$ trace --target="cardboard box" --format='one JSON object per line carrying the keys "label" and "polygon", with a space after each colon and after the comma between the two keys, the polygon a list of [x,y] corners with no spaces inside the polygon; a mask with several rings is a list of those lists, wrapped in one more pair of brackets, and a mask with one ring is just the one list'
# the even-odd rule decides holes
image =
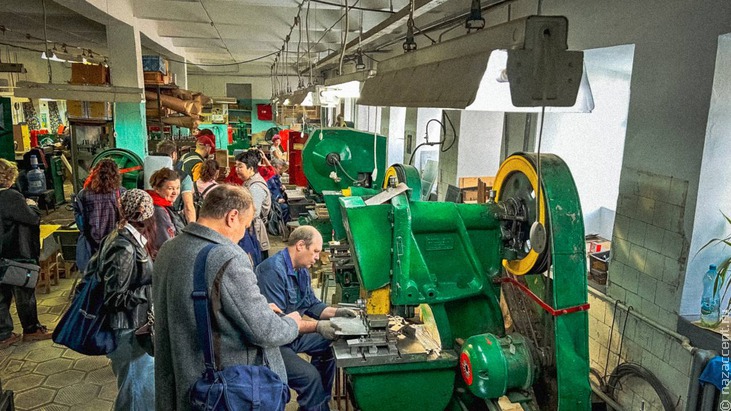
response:
{"label": "cardboard box", "polygon": [[488,187],[489,190],[494,184],[495,176],[483,176],[481,177],[459,177],[459,188],[477,188],[478,184],[478,179],[483,181]]}
{"label": "cardboard box", "polygon": [[611,250],[611,241],[607,240],[607,239],[597,235],[586,235],[587,247],[587,253],[596,253]]}
{"label": "cardboard box", "polygon": [[590,278],[599,284],[604,285],[606,284],[608,271],[608,267],[610,256],[610,251],[602,251],[604,252],[592,253],[589,255],[590,265]]}
{"label": "cardboard box", "polygon": [[108,102],[97,102],[79,101],[67,100],[67,109],[68,117],[73,118],[96,119],[113,119],[112,110],[112,103]]}
{"label": "cardboard box", "polygon": [[85,116],[84,109],[84,105],[82,101],[71,100],[67,100],[66,104],[67,106],[67,113],[68,117],[79,118],[84,118]]}
{"label": "cardboard box", "polygon": [[102,65],[98,65],[78,63],[72,63],[71,72],[71,77],[70,84],[109,84],[110,80],[109,72],[109,68]]}
{"label": "cardboard box", "polygon": [[156,71],[150,72],[146,71],[143,72],[144,80],[145,85],[161,85],[170,84],[171,80],[171,75],[164,75],[161,73]]}
{"label": "cardboard box", "polygon": [[96,119],[112,119],[112,106],[110,102],[88,102],[88,117]]}

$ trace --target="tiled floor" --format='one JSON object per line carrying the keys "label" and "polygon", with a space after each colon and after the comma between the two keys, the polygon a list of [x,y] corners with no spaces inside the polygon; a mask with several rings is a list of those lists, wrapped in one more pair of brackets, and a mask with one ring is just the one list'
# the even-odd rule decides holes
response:
{"label": "tiled floor", "polygon": [[[117,393],[116,380],[109,364],[109,360],[104,356],[84,356],[48,340],[29,343],[19,343],[0,351],[0,377],[4,388],[15,392],[15,406],[18,411],[29,410],[111,410]],[[48,327],[53,328],[66,308],[68,301],[67,297],[73,283],[72,279],[61,279],[59,285],[52,287],[52,291],[48,294],[37,293],[39,320]],[[13,304],[11,313],[16,322],[15,332],[22,332]]]}
{"label": "tiled floor", "polygon": [[[113,409],[113,402],[117,394],[116,379],[106,356],[84,356],[48,340],[29,343],[19,343],[0,351],[0,378],[3,388],[15,392],[15,406],[18,411],[33,410],[76,410],[104,411]],[[60,279],[59,285],[52,286],[49,294],[37,293],[38,309],[40,322],[53,330],[68,305],[68,295],[73,283],[73,279]],[[270,255],[284,248],[284,244],[277,238],[272,238],[272,248]],[[297,409],[296,394],[292,391],[292,400],[287,404],[286,411],[293,411]],[[15,321],[15,332],[22,332],[16,313],[15,306],[11,305],[11,313]],[[314,291],[319,296],[319,290]]]}

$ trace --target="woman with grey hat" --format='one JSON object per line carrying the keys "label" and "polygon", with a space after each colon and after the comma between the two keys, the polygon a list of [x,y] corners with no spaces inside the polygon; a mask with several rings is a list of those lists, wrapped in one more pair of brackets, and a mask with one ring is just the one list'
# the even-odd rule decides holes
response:
{"label": "woman with grey hat", "polygon": [[144,190],[134,189],[126,192],[121,196],[120,207],[122,216],[119,227],[104,238],[98,253],[93,256],[89,264],[98,264],[98,271],[104,282],[104,301],[111,327],[115,332],[117,343],[117,349],[108,355],[112,363],[112,369],[117,378],[118,394],[115,403],[115,410],[154,410],[154,360],[142,347],[136,339],[135,330],[145,325],[152,309],[151,292],[153,266],[150,252],[155,230],[152,217],[154,211],[152,198]]}

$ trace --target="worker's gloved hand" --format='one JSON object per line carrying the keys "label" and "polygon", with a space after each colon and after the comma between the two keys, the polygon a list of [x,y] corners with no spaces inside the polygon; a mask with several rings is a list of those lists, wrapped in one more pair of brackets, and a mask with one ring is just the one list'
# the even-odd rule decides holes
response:
{"label": "worker's gloved hand", "polygon": [[357,316],[357,312],[354,310],[347,308],[337,308],[334,316],[337,317],[355,318]]}
{"label": "worker's gloved hand", "polygon": [[322,320],[318,322],[316,328],[316,332],[328,340],[334,340],[338,337],[334,332],[341,329],[335,325],[328,320]]}

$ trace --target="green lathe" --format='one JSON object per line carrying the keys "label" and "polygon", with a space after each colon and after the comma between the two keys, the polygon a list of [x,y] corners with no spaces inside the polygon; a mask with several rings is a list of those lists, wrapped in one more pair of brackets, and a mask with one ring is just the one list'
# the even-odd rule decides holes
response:
{"label": "green lathe", "polygon": [[333,344],[338,365],[345,370],[351,399],[361,411],[498,410],[508,402],[529,410],[555,410],[578,411],[590,409],[587,294],[584,228],[578,193],[568,167],[558,156],[542,153],[540,163],[536,154],[520,153],[509,157],[501,166],[496,177],[494,196],[487,204],[464,204],[420,201],[410,195],[419,191],[418,181],[408,167],[396,166],[388,170],[387,189],[375,196],[340,196],[344,224],[363,294],[367,294],[361,317],[342,324],[343,334],[352,336]]}

